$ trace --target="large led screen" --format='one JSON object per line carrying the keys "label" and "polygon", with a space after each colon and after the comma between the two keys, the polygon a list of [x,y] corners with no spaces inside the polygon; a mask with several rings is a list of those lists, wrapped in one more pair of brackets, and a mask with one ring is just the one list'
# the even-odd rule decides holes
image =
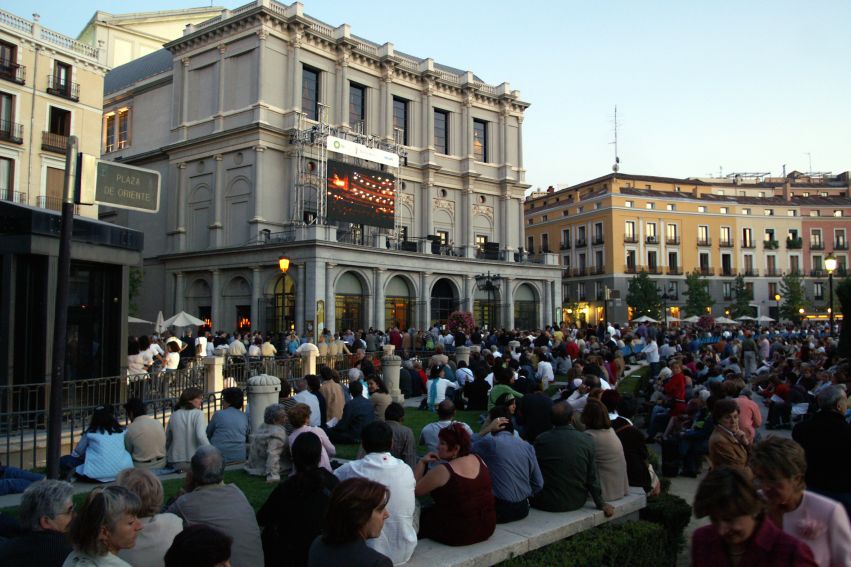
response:
{"label": "large led screen", "polygon": [[327,220],[382,227],[390,229],[394,228],[395,200],[395,176],[381,171],[366,169],[328,159],[327,166]]}

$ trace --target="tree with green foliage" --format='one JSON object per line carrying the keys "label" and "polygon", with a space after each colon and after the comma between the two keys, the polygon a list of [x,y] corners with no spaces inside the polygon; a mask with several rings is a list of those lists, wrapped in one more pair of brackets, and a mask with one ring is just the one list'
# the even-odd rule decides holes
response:
{"label": "tree with green foliage", "polygon": [[707,279],[703,277],[699,270],[695,269],[692,273],[687,274],[685,283],[686,288],[683,293],[686,297],[686,302],[684,307],[686,316],[703,315],[707,307],[713,305],[713,300],[709,290],[709,283]]}
{"label": "tree with green foliage", "polygon": [[780,317],[800,324],[801,318],[800,309],[808,310],[809,304],[806,299],[804,287],[802,279],[798,273],[791,272],[782,277],[780,284],[780,293],[782,300],[780,308]]}
{"label": "tree with green foliage", "polygon": [[627,305],[633,309],[633,319],[637,318],[643,315],[645,315],[657,320],[661,320],[662,302],[660,293],[656,286],[656,284],[645,270],[642,270],[630,280],[626,297]]}
{"label": "tree with green foliage", "polygon": [[731,318],[735,319],[742,316],[751,315],[752,311],[750,303],[753,299],[752,291],[747,287],[743,277],[740,273],[734,281],[732,292],[733,301],[729,306]]}

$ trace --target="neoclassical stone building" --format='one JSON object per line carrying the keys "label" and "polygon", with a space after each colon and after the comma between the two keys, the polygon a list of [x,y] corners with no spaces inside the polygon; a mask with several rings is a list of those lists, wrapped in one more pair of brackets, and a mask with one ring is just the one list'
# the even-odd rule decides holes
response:
{"label": "neoclassical stone building", "polygon": [[[394,51],[392,43],[379,45],[353,35],[347,24],[334,28],[304,14],[302,5],[258,0],[191,27],[162,50],[110,71],[105,81],[104,158],[158,170],[163,180],[160,212],[154,215],[102,209],[101,218],[146,232],[141,316],[185,310],[210,321],[214,329],[310,330],[425,325],[445,319],[454,308],[473,311],[479,324],[536,328],[554,320],[561,306],[560,272],[555,254],[529,258],[522,248],[524,178],[522,132],[523,114],[528,105],[506,82],[494,87],[465,72]],[[328,159],[396,176],[393,229],[328,220],[324,194]],[[329,135],[400,160],[398,167],[327,150]],[[278,267],[282,255],[291,262],[285,275]],[[118,130],[115,116],[122,116],[129,126]],[[499,287],[484,289],[487,274]]]}

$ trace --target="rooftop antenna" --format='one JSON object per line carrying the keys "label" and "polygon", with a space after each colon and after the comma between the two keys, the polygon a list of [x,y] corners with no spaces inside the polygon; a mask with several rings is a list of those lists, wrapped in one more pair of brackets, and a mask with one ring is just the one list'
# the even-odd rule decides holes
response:
{"label": "rooftop antenna", "polygon": [[811,152],[806,152],[804,153],[808,156],[808,160],[809,166],[808,175],[811,176],[813,172],[811,154]]}
{"label": "rooftop antenna", "polygon": [[618,152],[618,129],[619,123],[617,119],[617,107],[615,104],[614,109],[614,116],[613,120],[614,130],[614,138],[613,142],[614,148],[614,155],[615,159],[612,167],[612,171],[616,173],[619,171],[619,161],[620,163]]}

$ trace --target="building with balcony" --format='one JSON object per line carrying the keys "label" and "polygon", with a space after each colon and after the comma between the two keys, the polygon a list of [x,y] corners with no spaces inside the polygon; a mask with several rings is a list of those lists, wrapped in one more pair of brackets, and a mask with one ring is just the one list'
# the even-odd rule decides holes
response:
{"label": "building with balcony", "polygon": [[[831,252],[838,260],[837,275],[845,273],[847,262],[847,235],[851,225],[847,217],[851,212],[851,180],[848,173],[810,178],[794,172],[785,178],[680,179],[616,173],[562,189],[531,194],[524,205],[527,250],[537,253],[542,242],[557,238],[562,244],[558,257],[563,268],[562,293],[565,312],[593,324],[602,318],[605,306],[612,321],[626,321],[629,317],[625,300],[629,280],[642,270],[658,281],[659,290],[672,290],[677,299],[668,302],[671,316],[680,316],[686,275],[696,271],[709,278],[710,290],[717,303],[709,307],[719,316],[731,298],[734,278],[741,275],[753,293],[752,305],[755,315],[777,316],[775,300],[781,278],[790,271],[803,275],[809,299],[817,299],[827,277],[822,261]],[[586,235],[601,233],[605,237],[588,239]],[[610,300],[587,300],[603,296]]]}
{"label": "building with balcony", "polygon": [[[554,251],[530,258],[522,248],[522,200],[526,189],[521,128],[526,104],[508,84],[490,85],[470,73],[396,51],[391,43],[377,44],[353,35],[348,25],[332,27],[305,14],[302,5],[258,0],[186,28],[183,35],[160,50],[112,70],[105,80],[105,157],[161,171],[163,184],[160,214],[146,215],[103,209],[100,218],[146,232],[142,317],[182,308],[210,322],[212,328],[232,330],[242,325],[262,330],[307,333],[350,328],[425,327],[457,309],[473,311],[478,325],[535,328],[553,320],[561,303],[561,271]],[[331,169],[342,163],[392,186],[393,210],[386,217],[357,220],[335,217],[336,203],[326,194]],[[291,262],[285,275],[277,267],[281,255]]]}
{"label": "building with balcony", "polygon": [[[107,70],[100,50],[42,27],[37,14],[32,21],[0,10],[0,199],[59,211],[63,186],[66,147],[68,136],[77,135],[81,152],[100,157],[101,148],[101,113],[103,97],[103,81]],[[96,207],[81,206],[79,215],[96,218]]]}

